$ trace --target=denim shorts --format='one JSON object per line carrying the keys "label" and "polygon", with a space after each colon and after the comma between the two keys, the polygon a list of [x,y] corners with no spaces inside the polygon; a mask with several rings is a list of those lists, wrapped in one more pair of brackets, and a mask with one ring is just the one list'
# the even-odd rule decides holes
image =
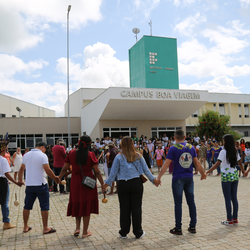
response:
{"label": "denim shorts", "polygon": [[38,198],[40,205],[41,211],[48,211],[49,209],[49,193],[48,186],[47,184],[43,184],[40,186],[26,186],[26,192],[25,190],[26,195],[25,200],[25,204],[24,209],[28,210],[32,210],[34,202],[35,202],[36,198]]}

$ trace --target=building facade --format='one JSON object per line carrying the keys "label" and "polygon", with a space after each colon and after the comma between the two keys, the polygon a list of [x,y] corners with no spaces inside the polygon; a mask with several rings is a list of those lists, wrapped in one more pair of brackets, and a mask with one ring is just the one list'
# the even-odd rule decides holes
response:
{"label": "building facade", "polygon": [[0,94],[0,118],[9,117],[18,117],[19,115],[19,111],[18,113],[17,108],[18,106],[21,110],[20,115],[22,117],[55,117],[55,111],[50,109],[46,108],[17,99],[6,95]]}

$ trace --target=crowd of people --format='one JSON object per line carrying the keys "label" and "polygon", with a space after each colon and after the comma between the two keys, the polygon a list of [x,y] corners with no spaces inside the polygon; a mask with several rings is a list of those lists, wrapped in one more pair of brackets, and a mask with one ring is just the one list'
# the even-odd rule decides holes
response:
{"label": "crowd of people", "polygon": [[[91,188],[84,181],[86,177],[99,180],[103,194],[107,193],[107,188],[110,187],[109,196],[117,193],[120,205],[120,227],[119,236],[126,239],[132,222],[134,236],[138,238],[144,237],[145,233],[142,228],[142,210],[143,184],[145,180],[144,174],[157,188],[161,183],[161,178],[168,169],[172,176],[172,189],[175,206],[175,227],[169,231],[173,234],[182,235],[182,195],[185,194],[190,213],[190,223],[188,229],[189,233],[196,233],[196,208],[194,198],[194,189],[193,174],[201,173],[201,180],[206,179],[207,175],[212,175],[214,170],[217,169],[217,175],[221,176],[223,194],[225,199],[227,219],[221,223],[229,226],[238,224],[238,212],[237,189],[239,177],[248,175],[250,168],[247,170],[250,160],[250,143],[242,140],[236,143],[231,135],[225,135],[222,141],[218,141],[214,138],[200,138],[197,134],[193,137],[185,136],[183,130],[177,130],[172,138],[168,138],[165,134],[159,138],[154,137],[149,139],[145,136],[138,137],[134,135],[130,137],[121,135],[119,139],[106,137],[93,142],[89,136],[82,136],[76,146],[67,148],[63,140],[59,139],[56,146],[48,146],[43,142],[37,143],[36,148],[22,155],[19,147],[11,159],[8,150],[8,138],[0,142],[0,200],[4,225],[2,229],[10,229],[16,226],[10,223],[8,206],[9,198],[9,180],[19,186],[26,185],[26,194],[24,202],[23,217],[24,224],[23,234],[32,230],[28,223],[30,212],[36,199],[39,199],[43,224],[43,234],[49,234],[57,231],[53,228],[48,226],[49,196],[49,191],[58,192],[58,184],[60,194],[68,194],[61,182],[71,173],[71,181],[67,216],[76,217],[76,228],[73,236],[80,236],[81,219],[83,222],[82,238],[88,237],[92,235],[88,229],[90,221],[90,215],[99,213],[97,185]],[[156,162],[158,169],[158,176],[154,176],[152,168]],[[98,166],[102,162],[105,176],[105,182]],[[14,179],[10,174],[10,164],[14,165]],[[25,184],[22,178],[25,177]]]}

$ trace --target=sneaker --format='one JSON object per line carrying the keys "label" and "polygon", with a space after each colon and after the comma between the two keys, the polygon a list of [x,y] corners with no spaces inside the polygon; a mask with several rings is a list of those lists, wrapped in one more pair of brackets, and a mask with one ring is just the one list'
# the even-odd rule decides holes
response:
{"label": "sneaker", "polygon": [[238,225],[238,220],[237,219],[233,219],[233,223],[234,225]]}
{"label": "sneaker", "polygon": [[68,194],[68,192],[64,191],[62,192],[59,193],[61,194]]}
{"label": "sneaker", "polygon": [[227,220],[225,221],[221,221],[221,224],[224,225],[229,226],[233,226],[234,222],[233,224],[233,220]]}
{"label": "sneaker", "polygon": [[181,235],[184,233],[182,233],[182,229],[177,229],[176,227],[170,230],[171,235],[172,234]]}
{"label": "sneaker", "polygon": [[135,237],[138,239],[140,239],[144,237],[146,233],[145,232],[144,230],[143,233],[140,237]]}
{"label": "sneaker", "polygon": [[191,233],[196,233],[196,228],[194,227],[189,226],[188,231]]}
{"label": "sneaker", "polygon": [[123,239],[127,239],[127,236],[123,236],[120,234],[119,233],[119,237]]}

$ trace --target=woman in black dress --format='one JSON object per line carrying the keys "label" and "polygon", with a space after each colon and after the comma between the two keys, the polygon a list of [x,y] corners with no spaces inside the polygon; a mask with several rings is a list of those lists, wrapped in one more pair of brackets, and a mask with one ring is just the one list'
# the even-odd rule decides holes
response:
{"label": "woman in black dress", "polygon": [[151,168],[151,159],[149,158],[153,158],[152,157],[149,150],[147,146],[147,144],[145,141],[143,144],[143,157],[145,160],[148,167],[152,174],[153,172]]}

